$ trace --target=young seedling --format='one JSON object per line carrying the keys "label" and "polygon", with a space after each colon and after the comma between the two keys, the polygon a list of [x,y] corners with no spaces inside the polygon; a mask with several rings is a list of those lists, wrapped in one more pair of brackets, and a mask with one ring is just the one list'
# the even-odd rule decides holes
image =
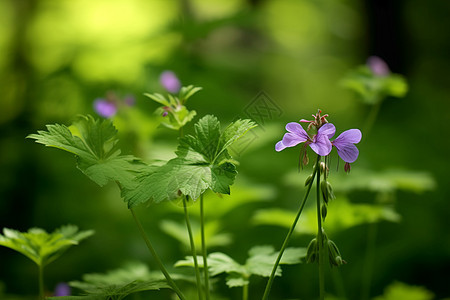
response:
{"label": "young seedling", "polygon": [[68,249],[74,245],[78,245],[79,242],[95,233],[91,230],[85,231],[78,231],[77,227],[73,225],[65,225],[51,233],[47,233],[45,230],[38,228],[32,228],[23,233],[16,230],[5,228],[3,230],[3,235],[0,233],[0,246],[4,246],[21,253],[36,263],[39,269],[38,277],[39,285],[39,299],[45,299],[44,274],[44,267],[58,258]]}

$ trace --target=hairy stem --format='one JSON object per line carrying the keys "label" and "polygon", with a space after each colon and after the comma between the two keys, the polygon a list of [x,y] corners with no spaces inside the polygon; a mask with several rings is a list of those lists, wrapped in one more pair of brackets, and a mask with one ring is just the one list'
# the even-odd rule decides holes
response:
{"label": "hairy stem", "polygon": [[178,287],[173,280],[167,270],[164,266],[161,260],[157,254],[150,241],[144,229],[133,208],[130,208],[130,211],[140,232],[140,233],[146,244],[151,254],[152,255],[161,271],[164,275],[168,283],[181,300],[186,300],[186,298]]}
{"label": "hairy stem", "polygon": [[324,241],[322,225],[321,204],[320,180],[320,167],[318,163],[317,167],[316,188],[316,195],[317,199],[316,203],[317,209],[318,231],[317,238],[319,253],[319,299],[324,300],[324,293],[325,289],[324,276],[325,271],[324,268]]}
{"label": "hairy stem", "polygon": [[203,194],[201,194],[200,199],[200,213],[201,235],[202,249],[203,263],[204,265],[203,269],[204,273],[205,289],[206,300],[210,300],[209,276],[207,258],[207,251],[205,235],[205,231],[204,212],[204,207]]}
{"label": "hairy stem", "polygon": [[200,272],[198,264],[197,255],[194,240],[191,226],[188,213],[187,206],[187,197],[189,196],[184,196],[183,199],[183,204],[186,223],[187,228],[189,237],[190,245],[193,258],[196,278],[197,284],[198,298],[199,300],[203,300],[202,287]]}
{"label": "hairy stem", "polygon": [[275,275],[283,254],[288,244],[292,234],[299,219],[304,207],[314,181],[314,177],[319,174],[319,170],[320,156],[318,156],[315,166],[312,179],[307,186],[306,192],[292,224],[283,243],[278,255],[270,276],[262,299],[267,300],[272,286]]}

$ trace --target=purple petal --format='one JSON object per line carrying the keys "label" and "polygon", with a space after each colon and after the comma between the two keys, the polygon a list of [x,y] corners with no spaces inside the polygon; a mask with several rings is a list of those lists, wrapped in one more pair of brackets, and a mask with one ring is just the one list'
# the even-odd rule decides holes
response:
{"label": "purple petal", "polygon": [[338,144],[340,145],[333,144],[337,147],[338,154],[345,162],[349,163],[353,163],[358,158],[359,152],[359,151],[355,145],[351,143],[347,143],[343,144]]}
{"label": "purple petal", "polygon": [[160,83],[165,89],[171,93],[176,93],[180,90],[181,86],[181,84],[174,72],[170,71],[164,71],[160,76]]}
{"label": "purple petal", "polygon": [[319,128],[317,135],[318,136],[324,135],[324,136],[328,137],[328,139],[332,138],[334,135],[336,130],[334,125],[331,123],[327,123],[323,125]]}
{"label": "purple petal", "polygon": [[387,64],[384,60],[377,56],[372,56],[368,58],[367,63],[367,64],[374,74],[380,76],[385,76],[389,75],[390,71],[390,70]]}
{"label": "purple petal", "polygon": [[338,154],[345,162],[350,163],[354,162],[357,158],[359,154],[359,150],[357,148],[354,144],[359,143],[362,137],[362,132],[358,129],[350,129],[342,133],[333,141],[333,145],[337,148]]}
{"label": "purple petal", "polygon": [[334,145],[338,144],[350,143],[354,144],[359,143],[362,137],[362,134],[360,130],[358,129],[351,129],[341,133],[334,141],[333,143]]}
{"label": "purple petal", "polygon": [[117,107],[115,103],[101,98],[99,98],[94,101],[94,108],[97,113],[101,116],[107,118],[109,118],[115,115],[117,111]]}
{"label": "purple petal", "polygon": [[293,122],[291,122],[286,125],[286,130],[289,132],[293,133],[306,140],[309,139],[309,135],[307,133],[299,123]]}
{"label": "purple petal", "polygon": [[276,143],[275,148],[276,151],[279,152],[285,149],[287,147],[282,143],[284,142],[280,141]]}
{"label": "purple petal", "polygon": [[326,135],[321,135],[317,134],[315,138],[313,143],[309,145],[314,152],[321,156],[326,156],[330,153],[332,149],[332,145],[330,141]]}
{"label": "purple petal", "polygon": [[287,133],[283,136],[282,143],[287,147],[292,147],[298,145],[298,144],[306,141],[306,139],[305,138],[294,133]]}

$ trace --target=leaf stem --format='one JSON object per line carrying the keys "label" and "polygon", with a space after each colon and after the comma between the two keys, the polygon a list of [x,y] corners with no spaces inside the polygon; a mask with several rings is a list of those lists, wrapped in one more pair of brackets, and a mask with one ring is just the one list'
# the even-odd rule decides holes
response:
{"label": "leaf stem", "polygon": [[205,290],[206,300],[209,300],[210,298],[209,277],[209,273],[207,259],[207,251],[205,233],[204,211],[204,209],[203,192],[200,197],[200,214],[201,236],[202,248],[203,262],[204,266],[203,266],[205,285]]}
{"label": "leaf stem", "polygon": [[[316,200],[317,211],[318,233],[317,235],[319,255],[319,299],[324,300],[324,294],[325,290],[324,277],[325,270],[324,269],[324,241],[322,224],[321,205],[320,179],[320,167],[317,163],[316,191],[316,195],[317,201]],[[319,158],[320,161],[320,155]],[[326,169],[325,172],[326,174]]]}
{"label": "leaf stem", "polygon": [[310,192],[316,174],[320,174],[319,167],[320,169],[320,156],[318,156],[314,169],[312,180],[309,183],[303,199],[301,204],[298,210],[295,218],[293,222],[283,243],[277,258],[266,286],[264,294],[262,299],[267,300],[275,277],[276,271],[281,260],[283,254],[288,244],[292,234],[298,221]]}
{"label": "leaf stem", "polygon": [[243,287],[243,300],[248,300],[249,286],[248,282],[247,285],[246,283]]}
{"label": "leaf stem", "polygon": [[200,276],[200,272],[198,264],[197,255],[194,240],[191,226],[188,213],[187,206],[187,200],[188,196],[184,196],[183,199],[183,204],[186,223],[187,228],[190,242],[191,250],[194,262],[195,272],[197,284],[198,298],[199,300],[203,300],[201,277]]}
{"label": "leaf stem", "polygon": [[44,281],[43,272],[43,268],[42,264],[40,264],[38,265],[39,271],[38,277],[39,283],[39,299],[43,300],[45,299],[44,288]]}
{"label": "leaf stem", "polygon": [[130,211],[141,234],[141,235],[145,242],[151,254],[152,255],[161,271],[164,275],[168,283],[178,296],[181,300],[186,300],[186,298],[173,280],[167,270],[164,266],[161,260],[157,254],[150,241],[144,229],[133,208],[130,208]]}

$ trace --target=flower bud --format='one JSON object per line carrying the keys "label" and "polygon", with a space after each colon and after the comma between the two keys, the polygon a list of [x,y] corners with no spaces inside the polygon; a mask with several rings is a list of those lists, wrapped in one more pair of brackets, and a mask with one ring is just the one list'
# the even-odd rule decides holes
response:
{"label": "flower bud", "polygon": [[321,212],[322,218],[324,221],[327,215],[327,205],[325,204],[323,204],[321,208]]}
{"label": "flower bud", "polygon": [[307,152],[305,149],[302,160],[302,165],[304,166],[308,165],[309,161],[309,158],[307,154]]}
{"label": "flower bud", "polygon": [[350,173],[350,169],[351,169],[350,163],[346,162],[344,166],[344,170],[346,173]]}
{"label": "flower bud", "polygon": [[326,170],[327,170],[325,162],[320,162],[320,170],[321,174],[325,174]]}
{"label": "flower bud", "polygon": [[329,260],[331,265],[334,266],[339,266],[346,263],[342,258],[339,250],[337,246],[332,240],[328,240],[328,246]]}
{"label": "flower bud", "polygon": [[306,263],[313,263],[317,261],[318,255],[318,250],[317,239],[315,238],[313,238],[309,244],[307,250],[306,259]]}
{"label": "flower bud", "polygon": [[325,203],[328,203],[329,201],[328,191],[327,186],[327,181],[322,181],[321,184],[321,189],[323,197]]}
{"label": "flower bud", "polygon": [[313,175],[311,175],[313,174],[309,175],[305,181],[305,186],[307,186],[311,183],[313,179]]}
{"label": "flower bud", "polygon": [[331,200],[335,199],[335,197],[331,184],[327,181],[322,181],[321,183],[321,187],[322,193],[325,203],[328,203],[330,199]]}

